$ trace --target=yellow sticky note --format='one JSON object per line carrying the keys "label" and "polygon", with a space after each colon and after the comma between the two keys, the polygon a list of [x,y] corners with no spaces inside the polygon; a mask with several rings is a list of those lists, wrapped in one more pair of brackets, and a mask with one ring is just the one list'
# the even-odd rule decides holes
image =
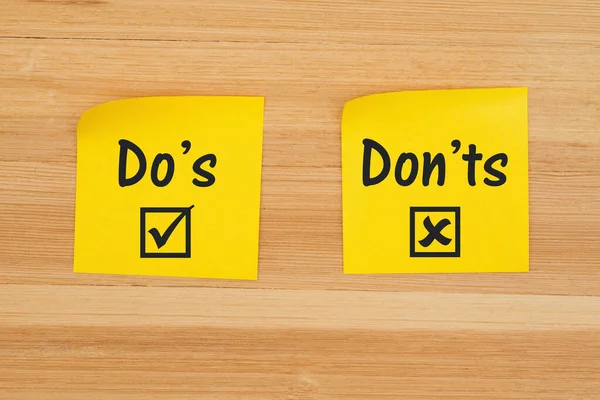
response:
{"label": "yellow sticky note", "polygon": [[77,132],[77,179],[74,272],[116,274],[242,279],[257,280],[263,117],[264,101],[263,97],[148,97],[109,102],[92,108],[81,117]]}
{"label": "yellow sticky note", "polygon": [[343,221],[344,271],[350,274],[385,273],[525,272],[529,269],[527,88],[508,88],[401,92],[372,95],[349,101],[344,108],[342,126]]}

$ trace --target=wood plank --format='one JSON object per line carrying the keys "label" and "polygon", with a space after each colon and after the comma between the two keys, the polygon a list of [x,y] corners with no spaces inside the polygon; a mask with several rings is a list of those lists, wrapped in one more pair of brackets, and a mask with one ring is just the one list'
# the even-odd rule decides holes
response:
{"label": "wood plank", "polygon": [[112,287],[82,287],[5,285],[0,292],[0,391],[10,399],[78,399],[133,399],[139,396],[208,399],[216,398],[239,399],[397,399],[399,395],[417,399],[447,398],[560,399],[592,399],[600,390],[598,358],[600,354],[600,299],[592,297],[495,295],[329,291],[250,290],[236,289]]}
{"label": "wood plank", "polygon": [[[347,45],[191,43],[6,39],[0,41],[1,64],[13,66],[0,71],[0,81],[6,101],[0,109],[0,167],[4,173],[0,175],[0,229],[5,245],[0,247],[1,283],[215,286],[262,288],[392,290],[432,290],[468,292],[600,295],[600,256],[596,244],[600,238],[600,198],[600,180],[594,161],[600,153],[600,137],[596,130],[600,100],[596,70],[600,56],[593,45],[581,44],[567,48],[495,46],[438,47],[429,45],[360,46],[363,57],[357,61],[356,47]],[[530,86],[531,274],[407,276],[344,276],[341,272],[341,193],[339,120],[344,102],[358,96],[389,90],[500,86]],[[95,104],[120,98],[170,94],[266,95],[260,261],[259,282],[237,282],[188,279],[73,275],[72,267],[75,167],[75,127],[81,112]]]}
{"label": "wood plank", "polygon": [[206,0],[191,3],[185,0],[172,0],[167,3],[157,0],[3,0],[0,36],[17,37],[34,37],[116,39],[173,40],[224,42],[344,43],[363,44],[435,44],[447,46],[470,44],[516,44],[523,45],[543,43],[561,46],[576,43],[597,43],[599,38],[598,4],[588,0],[527,0],[523,1],[503,0],[463,0],[450,2],[441,0],[373,0],[368,3],[350,0],[323,1],[307,0],[290,2],[275,0]]}
{"label": "wood plank", "polygon": [[520,400],[540,399],[551,400],[592,400],[600,391],[598,359],[600,338],[598,331],[501,331],[497,332],[432,330],[374,331],[363,329],[348,331],[297,329],[287,330],[160,326],[127,327],[97,326],[57,326],[0,327],[0,389],[6,398],[13,400],[31,399],[66,400],[90,399],[135,400],[141,397],[177,399],[278,399],[379,399],[394,400],[402,397],[420,400],[446,398],[487,400],[493,398]]}
{"label": "wood plank", "polygon": [[[361,1],[201,0],[3,0],[0,10],[0,306],[0,398],[10,400],[136,400],[141,398],[277,400],[431,399],[595,400],[600,398],[600,174],[596,171],[600,152],[600,80],[600,3],[590,0],[383,0]],[[531,273],[523,274],[348,276],[342,275],[340,120],[343,103],[356,97],[384,91],[505,86],[529,86],[531,241]],[[258,282],[72,274],[75,183],[75,129],[79,116],[90,107],[109,100],[150,95],[266,95],[259,274]]]}
{"label": "wood plank", "polygon": [[285,290],[218,288],[181,288],[147,287],[15,285],[3,285],[0,295],[0,313],[4,327],[48,326],[99,326],[130,327],[167,325],[198,327],[263,329],[328,329],[336,331],[358,329],[366,326],[375,331],[417,329],[421,330],[550,331],[559,327],[564,330],[597,330],[600,326],[600,297],[588,296],[506,295],[421,292],[379,292],[324,290]]}

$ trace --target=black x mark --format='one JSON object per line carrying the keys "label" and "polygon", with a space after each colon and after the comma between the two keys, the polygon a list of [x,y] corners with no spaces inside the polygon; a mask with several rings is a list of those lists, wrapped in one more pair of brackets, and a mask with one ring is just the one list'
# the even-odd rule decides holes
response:
{"label": "black x mark", "polygon": [[445,246],[451,243],[452,239],[448,238],[441,233],[442,230],[451,223],[449,219],[445,218],[441,220],[434,226],[429,216],[427,216],[423,223],[429,234],[423,239],[418,242],[422,245],[420,246],[426,247],[430,246],[434,240],[436,240]]}
{"label": "black x mark", "polygon": [[[461,257],[460,207],[454,206],[410,206],[409,223],[410,257]],[[426,237],[421,240],[417,241],[416,232],[417,225],[422,223],[427,231]],[[435,240],[446,247],[442,249],[431,251],[427,249]],[[451,239],[442,234],[444,230],[454,232]],[[442,218],[434,225],[431,219]],[[421,249],[417,251],[417,245]],[[444,216],[448,216],[448,218],[443,218]]]}

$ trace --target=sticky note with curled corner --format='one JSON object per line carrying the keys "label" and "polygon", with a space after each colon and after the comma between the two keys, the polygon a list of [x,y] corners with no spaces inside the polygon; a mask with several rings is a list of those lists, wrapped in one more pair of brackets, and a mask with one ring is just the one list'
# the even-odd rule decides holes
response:
{"label": "sticky note with curled corner", "polygon": [[183,96],[135,98],[104,103],[89,110],[82,116],[77,129],[77,167],[74,272],[85,273],[122,274],[160,276],[219,278],[257,280],[263,120],[264,99],[260,97]]}
{"label": "sticky note with curled corner", "polygon": [[377,94],[352,100],[345,105],[342,121],[343,230],[344,272],[350,274],[504,272],[526,272],[529,268],[528,165],[527,90],[523,88],[413,91]]}

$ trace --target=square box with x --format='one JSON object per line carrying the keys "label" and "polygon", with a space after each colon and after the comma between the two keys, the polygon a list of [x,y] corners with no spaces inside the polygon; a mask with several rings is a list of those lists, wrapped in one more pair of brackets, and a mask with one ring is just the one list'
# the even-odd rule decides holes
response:
{"label": "square box with x", "polygon": [[460,243],[460,207],[443,207],[430,206],[426,207],[410,207],[410,257],[460,257],[461,252]]}

